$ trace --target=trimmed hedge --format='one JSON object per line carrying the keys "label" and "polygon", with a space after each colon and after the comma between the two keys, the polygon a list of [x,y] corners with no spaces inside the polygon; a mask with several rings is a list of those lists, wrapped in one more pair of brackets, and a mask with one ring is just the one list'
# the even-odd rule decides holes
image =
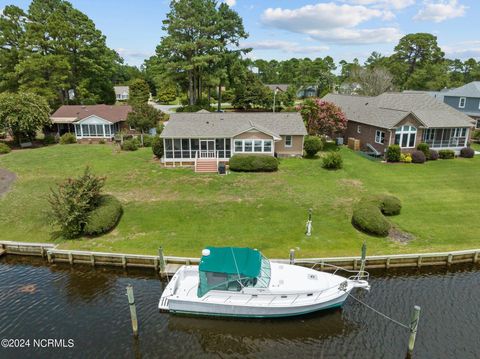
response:
{"label": "trimmed hedge", "polygon": [[317,136],[306,136],[304,140],[304,149],[306,153],[306,157],[314,157],[318,152],[322,150],[324,146],[324,139]]}
{"label": "trimmed hedge", "polygon": [[118,222],[123,212],[122,206],[118,199],[111,195],[105,195],[101,197],[98,207],[90,212],[86,223],[82,232],[86,235],[98,235],[106,233],[113,229]]}
{"label": "trimmed hedge", "polygon": [[475,154],[475,152],[472,148],[468,147],[467,147],[460,149],[460,156],[466,158],[473,158]]}
{"label": "trimmed hedge", "polygon": [[438,151],[431,149],[429,151],[429,155],[428,159],[431,161],[438,160],[439,156],[439,155]]}
{"label": "trimmed hedge", "polygon": [[419,150],[416,150],[411,153],[412,161],[412,163],[416,163],[418,164],[425,163],[426,161],[426,157],[423,151]]}
{"label": "trimmed hedge", "polygon": [[442,159],[453,159],[455,156],[455,152],[453,150],[449,150],[448,149],[444,150],[440,150],[439,153],[439,158]]}
{"label": "trimmed hedge", "polygon": [[337,170],[342,168],[343,164],[343,160],[339,152],[328,152],[322,159],[322,167],[329,170]]}
{"label": "trimmed hedge", "polygon": [[232,171],[243,172],[272,172],[278,170],[278,161],[276,157],[265,155],[235,155],[230,158],[229,163],[229,167]]}
{"label": "trimmed hedge", "polygon": [[160,159],[163,156],[164,152],[163,139],[158,136],[155,136],[152,140],[152,151],[155,156]]}
{"label": "trimmed hedge", "polygon": [[68,132],[61,136],[59,141],[61,145],[62,144],[73,144],[77,142],[77,140],[75,134]]}
{"label": "trimmed hedge", "polygon": [[387,149],[386,156],[387,162],[399,162],[401,157],[401,150],[399,145],[390,145]]}
{"label": "trimmed hedge", "polygon": [[368,234],[384,237],[388,235],[391,225],[389,221],[383,216],[392,216],[400,214],[401,210],[401,202],[397,197],[389,195],[378,195],[370,198],[366,198],[361,200],[354,209],[352,219],[352,224],[358,229]]}
{"label": "trimmed hedge", "polygon": [[6,154],[11,152],[11,149],[8,145],[4,143],[0,143],[0,154]]}

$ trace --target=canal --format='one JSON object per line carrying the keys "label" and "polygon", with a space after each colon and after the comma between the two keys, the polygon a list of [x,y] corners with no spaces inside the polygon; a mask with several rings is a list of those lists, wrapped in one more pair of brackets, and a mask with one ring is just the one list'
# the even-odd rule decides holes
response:
{"label": "canal", "polygon": [[[230,320],[180,317],[158,312],[156,307],[164,284],[148,271],[123,270],[62,265],[47,265],[41,259],[7,256],[0,259],[0,339],[28,339],[31,347],[12,349],[0,348],[0,358],[184,358],[401,358],[405,358],[407,343],[409,334],[407,330],[381,317],[349,297],[343,309],[303,317],[277,320]],[[480,267],[456,266],[450,271],[443,269],[423,269],[419,271],[406,271],[372,272],[370,293],[358,291],[354,294],[370,305],[404,323],[409,322],[414,304],[420,305],[422,309],[414,358],[480,358]],[[139,340],[132,338],[128,303],[125,293],[127,284],[133,284],[139,321]],[[48,344],[40,339],[65,339],[63,348],[33,348],[33,340],[39,346]]]}

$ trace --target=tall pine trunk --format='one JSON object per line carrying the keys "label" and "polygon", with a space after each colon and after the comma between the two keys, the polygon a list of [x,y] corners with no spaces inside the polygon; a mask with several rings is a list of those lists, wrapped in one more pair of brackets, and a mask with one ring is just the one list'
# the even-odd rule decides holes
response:
{"label": "tall pine trunk", "polygon": [[189,72],[189,105],[193,105],[194,103],[194,85],[193,81],[194,81],[193,77],[193,73],[191,69]]}
{"label": "tall pine trunk", "polygon": [[221,110],[222,94],[222,84],[220,81],[218,88],[218,100],[217,111],[220,112]]}

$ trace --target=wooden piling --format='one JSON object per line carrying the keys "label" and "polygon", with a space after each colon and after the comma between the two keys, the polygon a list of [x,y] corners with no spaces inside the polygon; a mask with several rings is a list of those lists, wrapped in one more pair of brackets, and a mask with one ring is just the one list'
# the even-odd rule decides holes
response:
{"label": "wooden piling", "polygon": [[131,317],[131,321],[133,333],[135,337],[138,337],[138,323],[136,311],[136,307],[134,298],[133,287],[129,284],[126,288],[127,290],[127,294],[129,305]]}
{"label": "wooden piling", "polygon": [[295,251],[294,249],[290,249],[289,258],[289,262],[291,265],[295,264]]}
{"label": "wooden piling", "polygon": [[74,264],[73,260],[73,256],[71,252],[68,254],[68,257],[70,265],[73,265]]}
{"label": "wooden piling", "polygon": [[126,257],[124,256],[122,256],[122,265],[123,269],[126,269],[127,267]]}
{"label": "wooden piling", "polygon": [[480,251],[479,253],[478,251],[476,252],[475,253],[473,257],[473,263],[477,263]]}
{"label": "wooden piling", "polygon": [[363,242],[361,252],[361,260],[360,275],[364,275],[363,274],[365,270],[366,258],[366,253],[367,249],[366,242]]}
{"label": "wooden piling", "polygon": [[159,247],[158,254],[159,252],[159,269],[160,273],[164,273],[165,271],[166,265],[163,252],[163,247]]}
{"label": "wooden piling", "polygon": [[410,356],[413,354],[418,326],[419,319],[420,315],[420,306],[415,305],[414,307],[414,311],[412,316],[412,320],[410,326],[410,336],[408,346],[408,355]]}

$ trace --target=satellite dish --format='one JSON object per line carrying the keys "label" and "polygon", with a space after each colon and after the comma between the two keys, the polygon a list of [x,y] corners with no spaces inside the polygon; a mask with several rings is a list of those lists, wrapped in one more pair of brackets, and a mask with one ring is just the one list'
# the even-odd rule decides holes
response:
{"label": "satellite dish", "polygon": [[208,249],[203,249],[202,252],[202,256],[209,256],[210,254],[210,250]]}

